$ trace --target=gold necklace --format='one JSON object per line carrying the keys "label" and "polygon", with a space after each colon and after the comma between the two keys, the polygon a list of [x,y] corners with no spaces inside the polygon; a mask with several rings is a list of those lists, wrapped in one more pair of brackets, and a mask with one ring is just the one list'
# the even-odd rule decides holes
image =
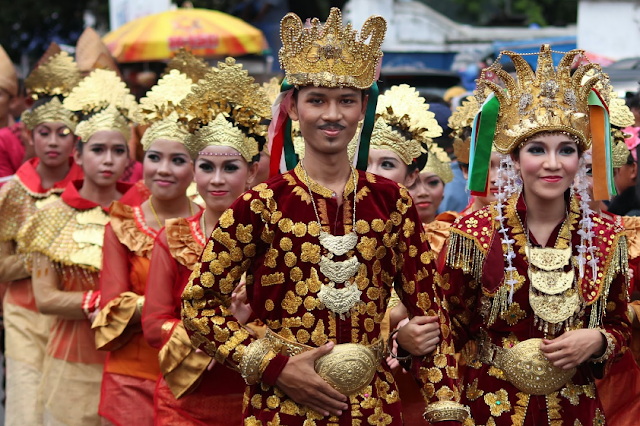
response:
{"label": "gold necklace", "polygon": [[[342,236],[336,236],[324,231],[320,219],[312,192],[308,175],[303,163],[301,163],[312,204],[320,230],[319,241],[322,247],[327,250],[328,254],[323,254],[319,264],[320,272],[328,278],[330,282],[322,285],[317,297],[328,309],[337,314],[344,320],[354,306],[361,302],[362,291],[352,282],[347,283],[358,271],[361,264],[355,256],[343,261],[334,261],[332,257],[344,255],[357,246],[358,236],[354,230]],[[352,224],[356,224],[357,172],[351,167],[354,184],[354,202]],[[336,284],[345,283],[343,288],[337,289]]]}
{"label": "gold necklace", "polygon": [[[163,228],[163,225],[159,218],[159,217],[153,205],[152,200],[153,196],[152,194],[149,198],[149,205],[152,212],[160,228]],[[188,199],[190,211],[190,216],[193,217],[194,215],[193,204],[190,199],[189,201]]]}

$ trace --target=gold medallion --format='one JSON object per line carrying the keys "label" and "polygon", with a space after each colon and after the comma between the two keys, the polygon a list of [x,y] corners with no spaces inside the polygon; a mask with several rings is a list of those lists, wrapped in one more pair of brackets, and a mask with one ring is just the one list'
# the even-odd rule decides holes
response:
{"label": "gold medallion", "polygon": [[575,274],[572,268],[569,272],[559,271],[537,271],[529,270],[528,273],[531,284],[536,290],[549,295],[555,295],[563,292],[571,288],[573,284]]}
{"label": "gold medallion", "polygon": [[544,294],[538,295],[533,292],[529,293],[529,302],[535,314],[541,319],[548,323],[555,324],[562,323],[579,310],[580,306],[580,299],[578,293],[573,289],[571,289],[560,295],[546,295]]}
{"label": "gold medallion", "polygon": [[323,378],[326,382],[341,393],[348,396],[357,393],[370,384],[375,375],[376,369],[379,363],[379,359],[376,354],[372,349],[360,344],[347,343],[334,346],[332,351],[315,361],[315,369],[319,376]]}
{"label": "gold medallion", "polygon": [[572,253],[572,247],[570,246],[564,249],[560,249],[548,247],[544,248],[527,246],[525,248],[525,254],[526,254],[530,264],[541,270],[548,271],[554,271],[563,268],[569,263]]}
{"label": "gold medallion", "polygon": [[319,242],[323,247],[336,256],[340,256],[345,254],[349,251],[354,249],[358,241],[358,237],[355,232],[351,232],[342,236],[335,236],[324,231],[321,231],[319,237]]}
{"label": "gold medallion", "polygon": [[355,283],[348,284],[344,287],[339,289],[335,288],[335,283],[331,282],[328,284],[322,284],[317,297],[329,310],[339,315],[341,319],[344,319],[346,314],[355,306],[360,302],[362,292]]}

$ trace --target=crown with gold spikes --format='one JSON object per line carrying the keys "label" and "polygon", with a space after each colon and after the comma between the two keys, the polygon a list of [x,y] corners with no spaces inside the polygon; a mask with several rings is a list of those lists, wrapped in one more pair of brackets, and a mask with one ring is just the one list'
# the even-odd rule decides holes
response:
{"label": "crown with gold spikes", "polygon": [[324,26],[316,17],[311,21],[310,26],[306,28],[300,18],[294,13],[287,14],[281,21],[281,31],[282,47],[279,53],[280,66],[285,70],[287,82],[295,86],[313,85],[327,87],[350,87],[358,89],[367,89],[375,82],[377,69],[382,57],[381,47],[387,27],[385,19],[380,16],[372,16],[365,21],[358,38],[350,23],[344,28],[340,9],[332,8]]}
{"label": "crown with gold spikes", "polygon": [[[538,55],[537,67],[535,72],[522,56],[510,51],[502,52],[491,66],[483,70],[478,81],[476,96],[481,107],[474,123],[472,132],[469,177],[469,188],[473,195],[485,194],[488,189],[488,172],[491,143],[495,145],[497,151],[503,154],[509,154],[526,142],[529,137],[541,132],[559,132],[573,137],[581,150],[585,151],[593,145],[594,199],[606,199],[615,194],[611,161],[610,121],[608,107],[611,90],[608,77],[598,64],[579,62],[573,73],[571,68],[578,57],[584,60],[584,51],[575,49],[564,54],[556,68],[553,61],[551,47],[543,44]],[[500,60],[503,55],[508,56],[514,64],[516,72],[515,78],[501,68]],[[583,80],[586,74],[591,71],[593,75]],[[485,90],[490,90],[489,96],[485,96]],[[501,85],[496,82],[493,76],[500,81]]]}
{"label": "crown with gold spikes", "polygon": [[200,79],[204,78],[211,68],[205,63],[205,62],[183,47],[176,52],[174,57],[170,60],[165,69],[165,75],[170,73],[172,70],[176,70],[185,75],[192,80],[192,82],[197,83]]}
{"label": "crown with gold spikes", "polygon": [[458,161],[465,164],[469,164],[470,144],[470,131],[475,117],[479,109],[479,105],[475,96],[469,96],[465,98],[448,119],[448,127],[452,130],[449,136],[454,140],[453,145],[454,153]]}
{"label": "crown with gold spikes", "polygon": [[259,151],[256,139],[267,135],[267,126],[264,121],[271,118],[271,104],[266,93],[233,58],[228,57],[199,81],[181,103],[179,109],[182,119],[187,125],[191,134],[186,146],[190,151],[197,152],[207,146],[230,146],[238,150],[249,163]]}
{"label": "crown with gold spikes", "polygon": [[70,110],[81,113],[84,117],[77,126],[76,133],[86,143],[94,133],[104,130],[112,130],[120,132],[127,141],[131,136],[130,123],[139,119],[139,107],[134,97],[130,92],[126,85],[115,72],[110,70],[96,69],[81,81],[64,100],[64,106]]}
{"label": "crown with gold spikes", "polygon": [[42,123],[63,123],[74,132],[78,121],[74,114],[63,106],[60,98],[68,95],[81,79],[80,73],[73,59],[66,52],[62,51],[56,43],[52,43],[34,69],[25,80],[25,85],[35,100],[51,97],[47,102],[38,106],[31,110],[27,110],[23,112],[21,120],[30,131]]}
{"label": "crown with gold spikes", "polygon": [[[584,152],[591,146],[591,133],[589,128],[590,96],[594,87],[598,83],[609,87],[608,79],[598,64],[592,63],[578,66],[572,75],[572,65],[575,59],[583,55],[584,51],[576,49],[565,54],[555,69],[550,45],[543,45],[538,56],[537,68],[535,72],[521,55],[508,51],[502,52],[500,56],[509,56],[515,66],[516,74],[515,79],[501,67],[499,58],[489,67],[483,70],[479,79],[476,94],[479,104],[485,104],[484,88],[490,89],[499,102],[499,114],[494,143],[498,152],[505,154],[510,153],[530,136],[542,131],[566,132],[575,136]],[[599,93],[604,104],[608,104],[610,88]],[[487,73],[493,73],[501,80],[505,87],[499,85],[487,77]],[[595,75],[583,82],[583,76],[592,69]]]}
{"label": "crown with gold spikes", "polygon": [[451,161],[447,153],[435,143],[433,142],[428,144],[428,158],[425,166],[421,171],[421,173],[433,173],[439,177],[445,184],[451,182],[454,177],[451,167]]}
{"label": "crown with gold spikes", "polygon": [[430,143],[432,139],[442,135],[442,129],[438,124],[434,113],[429,110],[429,106],[414,88],[405,84],[394,86],[379,96],[376,111],[376,118],[370,144],[370,149],[388,149],[394,152],[408,165],[423,153],[423,145]]}

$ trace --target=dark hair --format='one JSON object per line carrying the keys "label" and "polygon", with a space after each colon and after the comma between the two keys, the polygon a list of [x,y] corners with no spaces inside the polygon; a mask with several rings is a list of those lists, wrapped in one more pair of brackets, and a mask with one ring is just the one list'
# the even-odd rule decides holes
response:
{"label": "dark hair", "polygon": [[52,100],[57,97],[60,102],[64,102],[62,101],[65,99],[58,95],[54,95],[56,96],[43,96],[34,101],[31,107],[32,111],[39,107],[48,103]]}

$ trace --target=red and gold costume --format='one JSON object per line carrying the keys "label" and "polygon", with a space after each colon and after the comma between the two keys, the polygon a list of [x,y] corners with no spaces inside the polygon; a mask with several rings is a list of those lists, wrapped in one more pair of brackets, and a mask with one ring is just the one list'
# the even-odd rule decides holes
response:
{"label": "red and gold costume", "polygon": [[[394,280],[402,284],[397,288],[401,299],[412,315],[438,314],[439,307],[433,300],[433,284],[436,279],[432,259],[420,228],[417,213],[407,190],[388,180],[357,171],[357,194],[351,178],[346,186],[342,205],[338,206],[336,197],[331,191],[311,181],[309,194],[303,169],[298,165],[295,170],[274,178],[246,193],[221,218],[184,293],[183,319],[192,341],[221,363],[241,372],[250,384],[246,394],[244,412],[245,424],[322,425],[401,424],[401,406],[394,380],[387,365],[378,358],[373,379],[363,389],[349,396],[349,409],[340,417],[325,418],[288,398],[274,383],[291,355],[333,341],[338,344],[350,343],[382,350],[384,342],[380,340],[380,325],[384,317]],[[352,254],[362,263],[351,283],[362,292],[360,302],[350,310],[350,317],[340,318],[318,300],[327,280],[318,266],[324,253],[317,240],[320,230],[340,236],[353,229],[359,236],[359,243]],[[429,399],[434,397],[433,379],[449,386],[438,394],[439,399],[447,400],[456,398],[455,369],[447,368],[449,335],[444,337],[443,352],[435,355],[435,367],[419,359],[413,361]],[[254,338],[228,311],[231,293],[243,272],[247,272],[247,296],[254,313],[267,327],[265,338]],[[321,227],[316,221],[310,197],[314,197],[321,220]],[[353,198],[356,197],[356,224],[352,222]]]}
{"label": "red and gold costume", "polygon": [[[7,292],[3,300],[5,336],[7,363],[7,384],[6,425],[32,424],[36,426],[42,423],[42,407],[37,398],[45,357],[45,348],[49,335],[50,317],[40,314],[35,303],[30,275],[22,255],[16,253],[16,241],[19,230],[40,206],[57,199],[70,181],[82,178],[82,171],[70,158],[67,165],[62,164],[60,169],[69,168],[66,177],[49,188],[44,189],[38,169],[40,161],[37,157],[23,164],[11,180],[0,189],[0,216],[4,219],[0,225],[0,282],[7,283]],[[61,123],[67,126],[66,132],[73,132],[76,124],[72,113],[61,106],[61,99],[79,82],[79,73],[73,59],[66,53],[62,53],[56,44],[52,44],[25,82],[33,97],[39,100],[38,106],[23,113],[23,122],[29,131],[43,123]]]}
{"label": "red and gold costume", "polygon": [[[81,197],[78,192],[83,181],[69,183],[59,200],[46,204],[37,211],[21,229],[18,236],[18,250],[32,258],[32,273],[34,284],[44,296],[43,300],[36,299],[38,306],[46,304],[50,306],[48,312],[54,316],[47,347],[47,353],[39,397],[44,402],[44,422],[81,426],[102,424],[97,412],[100,392],[100,385],[105,354],[96,350],[90,322],[86,319],[81,302],[83,293],[97,290],[101,265],[104,228],[110,219],[107,213],[98,205]],[[120,201],[138,205],[140,201],[136,189],[124,194]],[[131,189],[130,185],[118,184],[118,191],[124,193]]]}
{"label": "red and gold costume", "polygon": [[[154,392],[159,374],[158,349],[151,346],[144,337],[140,320],[145,298],[145,291],[154,242],[158,232],[146,224],[144,215],[140,207],[131,207],[115,201],[110,210],[111,220],[105,231],[104,262],[100,279],[101,297],[101,311],[93,324],[96,334],[96,345],[98,349],[110,351],[107,357],[103,377],[99,414],[117,426],[132,424],[141,425],[152,425],[154,416]],[[175,141],[184,144],[188,134],[185,127],[178,123],[174,108],[191,90],[193,84],[190,78],[176,70],[170,70],[141,100],[140,105],[145,124],[150,125],[142,138],[143,149],[147,151],[152,143],[158,139]]]}
{"label": "red and gold costume", "polygon": [[[204,210],[193,217],[167,220],[165,228],[160,231],[154,246],[143,315],[143,327],[146,339],[154,347],[160,350],[160,366],[163,375],[158,380],[155,390],[155,425],[187,424],[192,425],[218,425],[237,424],[241,423],[243,382],[240,377],[218,362],[209,370],[207,368],[212,359],[204,353],[197,353],[189,340],[180,316],[181,296],[193,269],[199,265],[198,261],[206,241],[200,225]],[[166,287],[168,283],[172,284],[171,288]]]}

